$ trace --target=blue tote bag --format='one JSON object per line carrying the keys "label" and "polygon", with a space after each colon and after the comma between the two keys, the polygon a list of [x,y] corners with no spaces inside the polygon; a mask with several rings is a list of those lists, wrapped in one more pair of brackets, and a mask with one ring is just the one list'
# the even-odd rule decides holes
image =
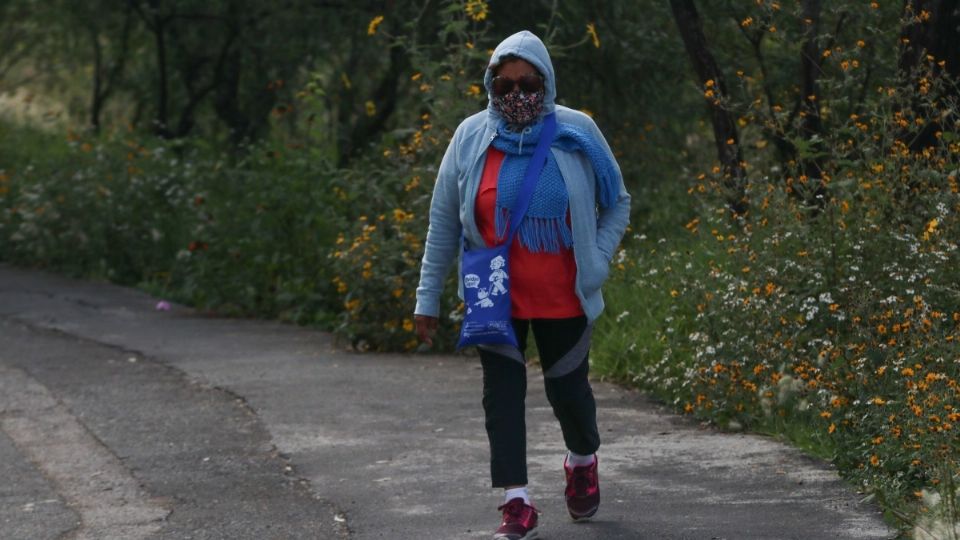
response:
{"label": "blue tote bag", "polygon": [[556,115],[552,113],[543,118],[544,125],[537,145],[527,168],[522,186],[511,210],[511,216],[505,243],[499,246],[467,249],[465,238],[462,243],[461,278],[464,292],[465,314],[461,329],[458,348],[474,345],[507,344],[518,348],[518,342],[511,323],[511,305],[509,275],[509,251],[514,237],[527,209],[541,172],[546,162],[548,152],[556,131]]}

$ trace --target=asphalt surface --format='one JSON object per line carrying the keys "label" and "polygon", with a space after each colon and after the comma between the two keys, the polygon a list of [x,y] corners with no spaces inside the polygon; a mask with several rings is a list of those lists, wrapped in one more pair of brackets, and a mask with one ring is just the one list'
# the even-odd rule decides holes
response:
{"label": "asphalt surface", "polygon": [[[80,538],[249,538],[414,539],[489,538],[499,519],[500,493],[489,488],[487,450],[480,403],[481,372],[477,360],[461,356],[356,354],[344,351],[326,333],[270,322],[213,318],[183,307],[157,312],[156,299],[134,290],[0,265],[0,535],[1,539]],[[530,369],[527,420],[531,494],[542,512],[540,534],[543,539],[877,539],[893,537],[875,507],[865,503],[829,466],[771,439],[747,434],[724,434],[669,413],[639,393],[608,384],[594,383],[603,444],[600,452],[602,505],[591,522],[571,524],[563,506],[562,437],[547,403],[538,369]]]}

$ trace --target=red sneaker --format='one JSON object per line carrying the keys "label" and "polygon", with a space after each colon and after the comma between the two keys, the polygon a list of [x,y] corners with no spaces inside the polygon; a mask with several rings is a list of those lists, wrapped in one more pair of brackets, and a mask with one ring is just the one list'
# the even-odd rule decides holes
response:
{"label": "red sneaker", "polygon": [[493,540],[528,540],[538,538],[536,529],[539,511],[531,505],[524,503],[523,499],[518,497],[513,499],[497,508],[503,512],[503,521],[493,536]]}
{"label": "red sneaker", "polygon": [[567,458],[563,459],[566,478],[566,485],[565,496],[568,510],[574,521],[591,517],[597,512],[600,501],[598,478],[598,459],[594,455],[594,462],[590,465],[574,467],[567,466]]}

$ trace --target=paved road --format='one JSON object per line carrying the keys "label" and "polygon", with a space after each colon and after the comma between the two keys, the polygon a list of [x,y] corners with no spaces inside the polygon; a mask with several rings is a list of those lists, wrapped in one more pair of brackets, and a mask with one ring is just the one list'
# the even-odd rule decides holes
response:
{"label": "paved road", "polygon": [[[270,322],[211,318],[177,306],[167,313],[154,310],[156,299],[132,290],[0,265],[0,496],[0,538],[225,538],[236,539],[299,538],[413,539],[488,538],[498,519],[499,493],[488,488],[486,444],[480,410],[479,362],[465,357],[352,354],[339,349],[328,334]],[[752,435],[719,433],[668,413],[638,393],[607,384],[595,384],[604,444],[601,450],[602,508],[594,522],[570,524],[562,503],[561,436],[546,401],[538,371],[531,368],[528,401],[529,458],[532,493],[542,512],[543,539],[878,539],[892,536],[873,507],[863,504],[832,468],[770,439]]]}

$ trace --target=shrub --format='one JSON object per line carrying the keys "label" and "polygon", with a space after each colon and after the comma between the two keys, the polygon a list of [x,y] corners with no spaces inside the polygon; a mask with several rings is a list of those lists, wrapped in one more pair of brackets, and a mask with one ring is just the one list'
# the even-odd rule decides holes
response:
{"label": "shrub", "polygon": [[[409,77],[422,95],[420,110],[408,116],[412,128],[395,131],[379,149],[378,155],[341,172],[337,188],[341,200],[351,208],[331,256],[336,275],[333,279],[344,303],[338,331],[362,349],[393,350],[412,350],[419,345],[413,332],[413,313],[431,197],[438,167],[454,129],[462,119],[482,108],[486,95],[480,81],[464,74],[481,72],[488,54],[481,46],[490,41],[486,33],[488,26],[471,9],[452,1],[445,10],[447,23],[436,45],[428,46],[403,38],[388,38],[407,49],[416,70]],[[452,350],[462,309],[456,295],[456,278],[451,272],[441,302],[441,325],[434,343],[438,350]]]}
{"label": "shrub", "polygon": [[[877,496],[908,527],[924,512],[921,491],[940,492],[940,515],[958,515],[951,486],[960,468],[960,448],[955,432],[960,415],[960,292],[958,284],[960,223],[958,107],[950,92],[915,93],[908,87],[882,87],[872,110],[852,117],[822,143],[833,160],[825,161],[822,191],[798,169],[783,171],[784,181],[762,175],[745,186],[750,213],[733,217],[725,207],[719,174],[701,175],[690,191],[702,203],[702,212],[687,223],[688,239],[654,244],[647,240],[629,244],[620,287],[643,291],[639,299],[617,294],[611,313],[620,313],[621,324],[602,323],[598,340],[626,345],[627,361],[597,360],[692,413],[733,429],[744,427],[787,434],[796,441],[832,458],[842,472]],[[941,127],[932,145],[911,149],[905,139],[910,126],[932,123]],[[634,310],[651,309],[661,324],[642,323],[639,341],[632,325]],[[605,357],[624,353],[601,346]],[[930,80],[932,84],[951,84],[945,79]]]}
{"label": "shrub", "polygon": [[227,314],[256,314],[305,322],[326,323],[334,293],[328,276],[326,256],[335,239],[339,200],[328,188],[333,169],[304,150],[274,150],[265,145],[246,148],[242,154],[229,155],[209,151],[197,141],[168,142],[154,139],[89,138],[70,133],[66,142],[54,135],[41,135],[16,127],[23,135],[3,150],[14,166],[0,173],[0,249],[5,260],[146,287],[159,294]]}

